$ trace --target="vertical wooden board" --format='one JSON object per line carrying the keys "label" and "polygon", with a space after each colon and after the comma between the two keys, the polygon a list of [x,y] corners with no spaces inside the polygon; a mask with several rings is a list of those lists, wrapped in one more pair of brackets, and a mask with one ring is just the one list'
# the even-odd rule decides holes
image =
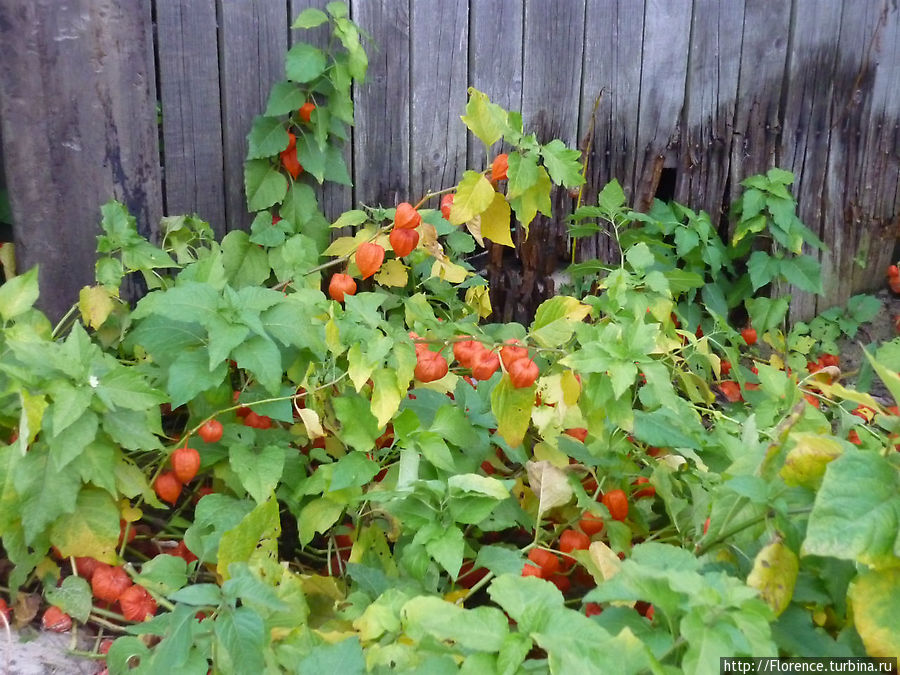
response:
{"label": "vertical wooden board", "polygon": [[[320,186],[316,183],[316,190],[320,208],[331,221],[336,220],[341,213],[352,208],[353,200],[353,187],[329,182]],[[328,49],[331,34],[329,25],[325,24],[312,29],[294,29],[289,31],[289,41],[291,45],[301,42],[311,44],[321,49]],[[316,8],[324,11],[331,0],[289,0],[289,21],[291,25],[305,8]],[[353,129],[343,150],[343,155],[349,174],[353,177],[352,162],[352,137]],[[372,50],[372,45],[363,44],[368,53]]]}
{"label": "vertical wooden board", "polygon": [[247,229],[252,219],[247,207],[243,177],[243,165],[248,149],[247,138],[254,117],[264,112],[271,87],[276,82],[284,79],[284,61],[287,48],[287,7],[284,0],[219,0],[221,89],[222,107],[227,230]]}
{"label": "vertical wooden board", "polygon": [[749,176],[762,173],[775,166],[780,141],[782,112],[781,101],[790,31],[791,2],[772,3],[768,0],[745,0],[743,27],[740,43],[740,74],[732,138],[730,167],[731,199],[735,199],[741,191],[740,182]]}
{"label": "vertical wooden board", "polygon": [[77,298],[79,288],[92,282],[100,206],[113,197],[123,202],[137,219],[139,231],[150,237],[157,235],[162,206],[155,104],[156,100],[149,2],[119,3],[112,0],[75,0],[63,4],[50,0],[23,3],[0,1],[0,41],[5,47],[4,65],[0,70],[0,119],[3,125],[4,158],[14,221],[19,266],[22,271],[40,262],[41,306],[52,319],[58,319]]}
{"label": "vertical wooden board", "polygon": [[691,21],[691,2],[672,3],[667,0],[645,0],[644,29],[641,75],[638,132],[634,174],[633,203],[638,210],[648,209],[656,192],[662,170],[667,164],[674,167],[674,151],[677,147],[684,104]]}
{"label": "vertical wooden board", "polygon": [[679,157],[675,191],[675,199],[697,211],[705,210],[716,224],[728,208],[723,202],[729,171],[730,149],[737,92],[740,61],[740,38],[744,12],[743,0],[695,0],[692,22],[683,131],[678,150]]}
{"label": "vertical wooden board", "polygon": [[[557,137],[569,145],[577,145],[578,123],[583,52],[585,4],[583,0],[563,0],[552,3],[541,0],[525,0],[523,71],[528,76],[523,80],[522,103],[523,122],[526,133],[534,132],[542,144]],[[565,189],[556,189],[552,197],[553,219],[539,215],[532,221],[527,241],[522,231],[516,231],[517,252],[522,266],[522,278],[506,286],[511,291],[503,315],[523,322],[529,321],[537,304],[555,293],[552,275],[567,257],[566,217],[573,204]]]}
{"label": "vertical wooden board", "polygon": [[409,153],[410,149],[410,17],[407,3],[394,0],[363,0],[353,5],[354,21],[372,37],[376,48],[370,50],[367,83],[355,88],[356,126],[353,139],[354,151],[354,180],[356,201],[371,205],[392,206],[406,199],[410,189]]}
{"label": "vertical wooden board", "polygon": [[166,211],[170,214],[195,213],[210,223],[219,238],[225,234],[225,195],[219,81],[217,26],[215,0],[164,0],[156,3],[158,61],[163,138],[162,154],[164,166]]}
{"label": "vertical wooden board", "polygon": [[[631,0],[589,0],[587,4],[584,49],[584,60],[579,128],[582,150],[587,151],[586,141],[590,146],[582,204],[596,204],[597,194],[611,180],[618,179],[630,200],[634,181],[635,151],[637,138],[644,2]],[[580,261],[597,257],[607,261],[615,259],[618,249],[613,237],[603,234],[579,240],[576,255]]]}
{"label": "vertical wooden board", "polygon": [[[469,54],[468,64],[469,74],[469,85],[486,94],[491,101],[510,111],[520,112],[522,108],[524,0],[469,0],[470,12],[470,24],[468,44]],[[483,169],[488,161],[487,152],[482,142],[473,135],[468,134],[468,167],[479,170]]]}
{"label": "vertical wooden board", "polygon": [[897,27],[900,8],[864,2],[856,11],[843,13],[838,51],[840,64],[833,82],[834,106],[823,207],[822,237],[830,247],[821,256],[824,271],[825,296],[818,301],[817,311],[845,302],[855,292],[874,289],[884,285],[884,269],[891,259],[897,236],[898,213],[895,209],[900,171],[898,135],[894,128],[900,119],[896,86],[900,79],[900,66],[898,62]]}
{"label": "vertical wooden board", "polygon": [[[778,165],[793,172],[796,178],[792,190],[798,202],[798,212],[800,219],[817,234],[822,236],[827,196],[824,191],[827,176],[829,147],[831,142],[835,109],[835,80],[839,75],[838,45],[841,31],[842,8],[840,3],[821,3],[814,0],[795,0],[790,52],[785,85],[786,91],[781,149],[776,158]],[[816,297],[779,284],[774,290],[775,294],[791,293],[792,299],[790,316],[792,320],[808,319],[816,313]],[[810,254],[818,257],[819,253],[809,250]]]}
{"label": "vertical wooden board", "polygon": [[459,181],[466,166],[467,155],[466,140],[467,129],[459,118],[464,113],[467,97],[468,63],[468,0],[418,0],[412,3],[411,26],[411,192],[405,200],[414,203],[428,191],[450,187]]}

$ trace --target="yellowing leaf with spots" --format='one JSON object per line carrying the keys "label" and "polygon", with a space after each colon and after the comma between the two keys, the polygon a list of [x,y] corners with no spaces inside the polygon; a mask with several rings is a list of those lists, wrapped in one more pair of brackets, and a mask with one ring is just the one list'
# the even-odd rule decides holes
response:
{"label": "yellowing leaf with spots", "polygon": [[468,274],[467,270],[461,266],[446,260],[435,260],[431,271],[431,275],[447,281],[453,284],[458,284],[464,282]]}
{"label": "yellowing leaf with spots", "polygon": [[390,259],[384,263],[379,271],[374,277],[376,282],[382,286],[391,287],[402,287],[406,286],[408,279],[407,267],[398,259]]}
{"label": "yellowing leaf with spots", "polygon": [[781,614],[788,606],[792,598],[798,574],[799,564],[797,556],[780,539],[762,548],[757,555],[754,561],[754,565],[747,579],[747,585],[758,590],[763,600],[770,606],[777,616]]}
{"label": "yellowing leaf with spots", "polygon": [[511,212],[509,204],[501,193],[494,192],[493,200],[489,206],[480,216],[479,223],[480,235],[498,244],[510,247],[514,247],[511,235]]}
{"label": "yellowing leaf with spots", "polygon": [[51,543],[58,548],[62,556],[92,557],[100,561],[112,564],[116,562],[117,556],[116,549],[120,532],[120,513],[115,502],[107,492],[98,488],[86,487],[78,494],[75,512],[58,517],[51,530],[50,535]]}
{"label": "yellowing leaf with spots", "polygon": [[395,370],[387,368],[381,368],[374,373],[372,378],[374,385],[371,403],[371,411],[378,421],[379,427],[384,427],[392,418],[399,408],[405,389],[401,391]]}
{"label": "yellowing leaf with spots", "polygon": [[493,390],[491,396],[491,407],[497,421],[497,433],[511,446],[515,447],[522,443],[530,421],[534,400],[535,386],[516,388],[512,385],[508,374],[504,374]]}
{"label": "yellowing leaf with spots", "polygon": [[491,206],[496,193],[490,182],[483,174],[473,171],[466,171],[456,190],[450,214],[450,223],[454,225],[460,225],[482,213]]}
{"label": "yellowing leaf with spots", "polygon": [[480,317],[485,318],[493,312],[490,298],[488,286],[473,286],[466,290],[465,301],[468,306],[475,310]]}
{"label": "yellowing leaf with spots", "polygon": [[851,583],[848,594],[853,613],[855,627],[863,642],[867,655],[874,657],[896,657],[900,652],[900,587],[900,567],[893,567],[885,569],[870,571],[860,575]]}
{"label": "yellowing leaf with spots", "polygon": [[843,449],[840,443],[832,436],[822,436],[815,433],[791,433],[790,438],[794,441],[795,445],[788,453],[783,466],[779,473],[788,486],[802,486],[815,489],[820,485],[828,464],[842,455]]}
{"label": "yellowing leaf with spots", "polygon": [[79,302],[78,304],[84,323],[95,329],[101,326],[106,320],[113,309],[114,305],[109,291],[104,286],[84,286],[79,293]]}

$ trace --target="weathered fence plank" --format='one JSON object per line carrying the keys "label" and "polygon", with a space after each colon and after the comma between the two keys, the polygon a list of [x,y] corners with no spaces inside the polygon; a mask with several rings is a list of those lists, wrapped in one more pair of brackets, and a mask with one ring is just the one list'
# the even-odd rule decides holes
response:
{"label": "weathered fence plank", "polygon": [[[560,105],[560,101],[579,100],[581,85],[584,26],[584,3],[577,0],[562,0],[552,3],[535,0],[526,0],[524,13],[523,72],[529,74],[522,87],[522,115],[525,128],[534,132],[542,143],[558,137],[568,144],[576,144],[578,131],[578,107]],[[564,189],[553,195],[554,219],[538,214],[531,224],[528,240],[524,240],[524,232],[518,230],[514,237],[522,270],[501,260],[496,246],[489,269],[490,282],[497,300],[495,311],[503,320],[527,321],[533,307],[520,301],[524,297],[534,300],[549,297],[555,291],[551,275],[565,258],[568,248],[564,215],[571,208],[571,200]],[[514,290],[503,301],[504,291]]]}
{"label": "weathered fence plank", "polygon": [[366,0],[353,6],[353,19],[376,40],[376,47],[369,52],[369,69],[366,85],[354,87],[357,116],[354,138],[354,180],[356,201],[372,205],[392,206],[407,199],[410,188],[409,160],[410,156],[410,18],[407,4],[386,0]]}
{"label": "weathered fence plank", "polygon": [[468,0],[420,0],[412,4],[410,35],[423,37],[411,41],[411,192],[406,199],[415,202],[427,191],[451,186],[460,179],[467,159],[466,130],[459,117],[465,112],[468,69]]}
{"label": "weathered fence plank", "polygon": [[[580,120],[580,134],[583,150],[589,154],[582,204],[596,204],[597,192],[614,178],[620,182],[630,199],[634,180],[634,153],[637,146],[638,115],[643,29],[644,2],[631,0],[588,0],[586,16],[584,65]],[[619,249],[611,236],[602,234],[581,240],[577,243],[577,259],[584,260],[596,257],[610,261]]]}
{"label": "weathered fence plank", "polygon": [[735,44],[735,37],[740,35],[743,22],[744,0],[695,0],[691,29],[682,137],[678,150],[679,156],[674,198],[698,211],[708,211],[713,223],[718,223],[724,206],[723,199],[728,178],[733,126],[740,62],[739,44]]}
{"label": "weathered fence plank", "polygon": [[0,71],[0,116],[3,126],[4,157],[14,219],[19,267],[22,271],[40,262],[41,306],[51,318],[59,318],[77,298],[79,288],[92,282],[100,205],[114,197],[124,202],[136,217],[142,234],[154,236],[162,208],[155,112],[155,84],[149,2],[118,3],[111,0],[76,0],[66,3],[44,0],[26,3],[3,0],[0,4],[0,40],[7,55]]}
{"label": "weathered fence plank", "polygon": [[[896,40],[892,44],[884,40],[884,32],[897,26],[896,16],[900,10],[896,4],[869,2],[854,8],[854,22],[843,21],[837,48],[841,62],[834,84],[833,107],[823,199],[823,214],[821,236],[831,247],[821,255],[823,267],[833,272],[824,277],[824,289],[828,304],[844,304],[857,288],[882,281],[885,267],[891,262],[900,216],[896,207],[898,160],[898,145],[878,142],[891,136],[885,126],[884,104],[889,96],[898,101],[896,91],[900,76]],[[884,174],[896,176],[892,185],[885,185],[880,182]],[[894,209],[880,208],[876,204],[890,204],[893,195]],[[815,310],[821,311],[827,307],[820,297]],[[880,64],[881,81],[876,81],[876,67]],[[891,52],[885,53],[885,45],[890,45]],[[891,12],[896,20],[888,22]]]}
{"label": "weathered fence plank", "polygon": [[156,4],[159,86],[162,113],[163,151],[165,159],[165,207],[168,214],[195,213],[210,223],[219,238],[225,234],[225,188],[224,184],[217,25],[215,0],[167,0]]}
{"label": "weathered fence plank", "polygon": [[243,181],[243,164],[248,150],[247,137],[254,117],[265,110],[269,92],[273,83],[285,79],[284,60],[287,47],[287,9],[283,0],[268,0],[262,3],[255,0],[229,0],[220,4],[221,69],[223,136],[227,230],[247,229],[251,219],[248,213]]}
{"label": "weathered fence plank", "polygon": [[786,64],[791,11],[791,3],[773,3],[768,0],[745,0],[744,18],[740,46],[740,69],[730,162],[731,196],[735,196],[741,189],[738,184],[748,176],[764,172],[775,165],[776,154],[780,147],[781,121],[781,96]]}
{"label": "weathered fence plank", "polygon": [[[522,57],[524,11],[524,0],[470,0],[469,73],[469,82],[472,87],[487,94],[491,101],[508,110],[520,112],[522,108],[523,64]],[[468,166],[479,170],[484,168],[489,160],[483,142],[470,134],[468,149]]]}
{"label": "weathered fence plank", "polygon": [[656,194],[663,168],[676,168],[675,157],[680,136],[680,115],[684,105],[691,16],[682,5],[664,0],[646,0],[643,25],[644,33],[640,81],[639,116],[632,201],[638,210],[647,210]]}

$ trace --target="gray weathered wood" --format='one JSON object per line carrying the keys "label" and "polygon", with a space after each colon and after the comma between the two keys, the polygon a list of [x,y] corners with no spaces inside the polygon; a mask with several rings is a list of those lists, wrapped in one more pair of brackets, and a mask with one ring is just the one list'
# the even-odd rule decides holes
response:
{"label": "gray weathered wood", "polygon": [[224,164],[225,176],[227,230],[246,229],[252,219],[248,212],[243,181],[243,164],[248,150],[247,137],[254,117],[264,112],[271,86],[285,77],[284,61],[287,48],[287,7],[284,0],[228,0],[220,3],[220,44]]}
{"label": "gray weathered wood", "polygon": [[159,82],[162,117],[165,205],[168,214],[195,213],[210,223],[219,238],[225,234],[225,197],[219,79],[219,66],[216,11],[215,0],[167,0],[156,5]]}
{"label": "gray weathered wood", "polygon": [[392,206],[407,199],[410,189],[409,161],[410,157],[410,20],[408,4],[390,0],[364,0],[353,5],[353,20],[375,38],[375,48],[369,51],[369,70],[366,84],[354,88],[357,116],[354,137],[354,185],[356,201],[371,205]]}
{"label": "gray weathered wood", "polygon": [[4,62],[0,72],[0,117],[3,125],[4,159],[16,232],[18,263],[22,271],[40,262],[41,306],[54,319],[58,318],[76,300],[79,288],[92,282],[100,206],[113,197],[124,202],[137,220],[141,233],[155,235],[162,207],[155,106],[155,87],[149,2],[118,3],[111,0],[75,0],[63,4],[49,0],[26,3],[4,0],[0,4],[0,42],[4,47]]}
{"label": "gray weathered wood", "polygon": [[[468,70],[468,0],[420,0],[412,4],[411,33],[414,37],[411,47],[411,191],[406,200],[414,203],[429,190],[437,190],[452,186],[460,179],[467,160],[466,129],[459,117],[465,112]],[[426,206],[437,206],[439,200],[435,199]]]}
{"label": "gray weathered wood", "polygon": [[[816,310],[821,311],[831,305],[844,303],[858,288],[878,286],[884,283],[884,270],[893,260],[893,249],[897,239],[900,211],[896,210],[900,153],[896,140],[900,134],[885,133],[885,105],[892,97],[895,104],[900,102],[896,92],[900,76],[900,51],[897,47],[896,35],[900,10],[896,4],[870,2],[861,4],[853,10],[853,21],[848,21],[845,7],[838,47],[840,62],[834,81],[833,107],[822,213],[821,234],[831,247],[821,254],[822,266],[833,273],[824,276],[825,298],[818,298]],[[884,175],[894,175],[892,183],[881,183]],[[892,29],[895,34],[892,41],[888,34]]]}
{"label": "gray weathered wood", "polygon": [[635,160],[633,195],[634,206],[640,210],[648,209],[656,193],[663,167],[675,168],[675,150],[680,139],[681,114],[685,101],[685,90],[689,44],[691,13],[685,10],[686,3],[673,3],[668,0],[646,0],[644,16],[644,37],[642,51],[638,133]]}
{"label": "gray weathered wood", "polygon": [[[561,105],[561,101],[577,101],[581,91],[582,50],[584,31],[584,3],[578,0],[562,0],[553,3],[540,0],[526,0],[524,17],[523,72],[528,74],[522,86],[522,117],[526,132],[535,132],[539,141],[545,143],[556,137],[571,145],[577,144],[578,124],[578,106]],[[492,276],[491,282],[515,291],[503,307],[494,307],[503,318],[527,322],[531,311],[530,303],[524,304],[519,301],[523,296],[535,301],[552,296],[555,290],[551,275],[567,257],[568,247],[566,233],[565,214],[572,204],[567,192],[563,188],[552,195],[554,218],[539,215],[532,221],[527,241],[523,231],[517,230],[514,240],[522,269],[520,278],[516,269],[508,264],[491,266]]]}
{"label": "gray weathered wood", "polygon": [[[469,68],[469,85],[487,95],[491,101],[510,111],[521,112],[523,73],[522,49],[524,22],[524,0],[470,0]],[[468,147],[468,167],[479,170],[483,169],[489,160],[482,142],[470,133]]]}
{"label": "gray weathered wood", "polygon": [[730,163],[731,195],[732,201],[741,191],[740,182],[750,175],[762,173],[776,165],[776,154],[780,146],[782,112],[781,97],[787,55],[791,10],[791,3],[773,3],[766,0],[745,0],[744,18],[740,44],[740,69]]}
{"label": "gray weathered wood", "polygon": [[732,134],[740,61],[740,50],[734,39],[740,35],[743,22],[744,0],[695,0],[691,30],[682,140],[678,149],[679,157],[674,199],[697,210],[707,210],[714,224],[719,221],[724,207],[723,198],[728,178]]}
{"label": "gray weathered wood", "polygon": [[[827,196],[824,191],[828,169],[828,156],[835,117],[835,94],[836,78],[854,78],[856,74],[839,72],[838,46],[840,37],[842,8],[839,3],[820,3],[813,0],[796,0],[787,78],[785,83],[786,93],[781,151],[777,158],[779,166],[791,170],[796,178],[793,191],[797,198],[800,219],[821,236]],[[792,293],[791,316],[808,318],[815,313],[816,299],[814,295],[779,286],[774,291]],[[809,250],[810,254],[818,256],[817,252]]]}
{"label": "gray weathered wood", "polygon": [[[612,179],[619,180],[630,200],[634,181],[634,153],[637,143],[644,2],[631,0],[588,0],[586,16],[584,65],[579,132],[582,150],[589,153],[585,185],[582,194],[582,204],[596,204],[597,194]],[[580,261],[597,257],[606,261],[617,259],[618,248],[612,236],[603,234],[578,241],[577,256]]]}
{"label": "gray weathered wood", "polygon": [[[316,188],[320,208],[331,221],[335,221],[342,212],[353,208],[353,186],[345,186],[330,182]],[[302,41],[311,44],[325,50],[329,45],[331,32],[328,23],[312,29],[294,29],[289,32],[289,41],[291,45]],[[290,24],[294,21],[304,9],[312,7],[324,10],[326,6],[331,0],[290,0]],[[353,177],[352,158],[352,128],[350,137],[344,148],[343,155],[349,174]]]}

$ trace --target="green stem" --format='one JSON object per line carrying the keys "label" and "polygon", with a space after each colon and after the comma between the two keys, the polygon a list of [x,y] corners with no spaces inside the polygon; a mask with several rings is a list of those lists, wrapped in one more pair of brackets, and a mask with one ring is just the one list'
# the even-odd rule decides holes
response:
{"label": "green stem", "polygon": [[[773,515],[772,511],[767,509],[764,513],[749,519],[720,534],[718,537],[704,545],[696,548],[695,553],[698,557],[703,555],[712,548],[724,542],[728,539],[736,534],[765,520]],[[794,509],[789,509],[786,513],[789,515],[795,515],[808,513],[812,510],[812,506],[807,507],[801,507]]]}

